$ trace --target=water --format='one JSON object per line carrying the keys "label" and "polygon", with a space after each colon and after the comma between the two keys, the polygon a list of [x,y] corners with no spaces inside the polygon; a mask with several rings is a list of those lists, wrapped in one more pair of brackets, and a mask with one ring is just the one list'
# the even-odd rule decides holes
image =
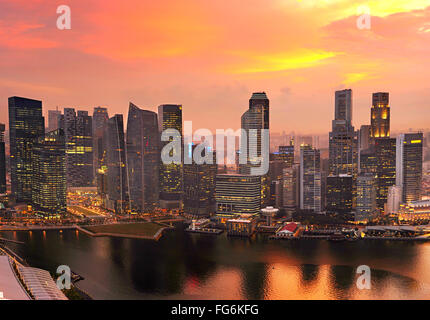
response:
{"label": "water", "polygon": [[[430,243],[395,242],[391,241],[364,241],[335,243],[321,240],[284,241],[268,240],[266,236],[258,235],[251,239],[229,238],[225,234],[218,236],[185,233],[180,226],[177,230],[169,231],[157,242],[147,240],[108,238],[93,238],[77,231],[17,232],[3,232],[4,237],[24,241],[26,245],[8,244],[11,248],[32,265],[54,272],[59,265],[68,265],[75,272],[86,278],[78,285],[96,299],[430,299]],[[372,271],[372,288],[368,290],[358,290],[356,284],[356,268],[360,265],[368,265]]]}

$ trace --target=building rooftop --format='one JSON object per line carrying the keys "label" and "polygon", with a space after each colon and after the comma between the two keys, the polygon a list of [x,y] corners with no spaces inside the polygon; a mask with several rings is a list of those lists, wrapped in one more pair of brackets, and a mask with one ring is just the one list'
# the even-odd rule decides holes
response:
{"label": "building rooftop", "polygon": [[23,281],[31,292],[35,300],[68,300],[61,290],[59,289],[48,271],[36,268],[28,267],[20,267],[20,273],[22,277]]}
{"label": "building rooftop", "polygon": [[264,92],[255,92],[254,94],[253,92],[251,99],[268,99],[266,93]]}
{"label": "building rooftop", "polygon": [[27,293],[21,285],[15,274],[10,260],[8,256],[4,255],[0,255],[0,291],[3,295],[2,299],[11,300],[31,300]]}

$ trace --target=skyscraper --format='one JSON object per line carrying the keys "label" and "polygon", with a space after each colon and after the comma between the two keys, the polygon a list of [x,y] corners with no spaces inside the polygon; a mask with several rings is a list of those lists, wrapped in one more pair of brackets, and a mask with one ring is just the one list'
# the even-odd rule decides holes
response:
{"label": "skyscraper", "polygon": [[56,130],[60,127],[61,111],[57,110],[49,110],[48,113],[48,132],[50,132]]}
{"label": "skyscraper", "polygon": [[106,164],[107,150],[106,142],[104,139],[104,132],[107,126],[109,118],[107,108],[99,107],[95,107],[93,113],[93,159],[94,172],[96,179],[96,181],[98,192],[103,199],[105,197],[107,190],[107,168]]}
{"label": "skyscraper", "polygon": [[95,107],[93,113],[93,121],[92,125],[93,131],[93,146],[94,164],[94,168],[95,172],[100,169],[102,160],[105,155],[106,149],[103,143],[103,139],[104,133],[105,128],[109,119],[107,108],[101,107]]}
{"label": "skyscraper", "polygon": [[375,147],[376,146],[372,145],[367,149],[363,150],[360,151],[360,161],[359,165],[360,167],[359,169],[360,173],[372,173],[376,176],[378,161],[376,155]]}
{"label": "skyscraper", "polygon": [[107,147],[107,197],[104,202],[107,208],[121,214],[126,213],[129,209],[129,199],[126,158],[124,134],[123,115],[117,114],[109,119],[105,131],[105,139]]}
{"label": "skyscraper", "polygon": [[421,200],[421,196],[423,167],[423,133],[407,133],[405,134],[400,134],[397,138],[396,180],[396,184],[402,188],[402,202],[407,203],[414,201]]}
{"label": "skyscraper", "polygon": [[[160,194],[159,198],[160,202],[160,207],[168,209],[179,209],[183,205],[181,204],[183,193],[183,146],[182,113],[182,105],[175,105],[167,104],[158,106],[158,116],[160,136],[164,130],[171,129],[175,129],[181,136],[181,148],[180,152],[181,156],[181,163],[171,163],[165,164],[160,160],[160,181],[159,186],[160,190]],[[169,141],[161,141],[160,148],[163,149],[163,147],[169,143]],[[172,141],[173,137],[169,140]]]}
{"label": "skyscraper", "polygon": [[398,213],[400,208],[400,204],[402,203],[402,190],[401,186],[396,185],[394,186],[389,187],[388,194],[386,210],[387,215],[388,214],[394,214]]}
{"label": "skyscraper", "polygon": [[377,185],[375,176],[371,173],[365,173],[357,176],[357,203],[356,208],[355,221],[366,221],[370,220],[372,216],[376,211],[376,191]]}
{"label": "skyscraper", "polygon": [[9,109],[9,123],[10,145],[11,169],[11,182],[12,192],[17,202],[25,202],[30,203],[32,199],[32,149],[35,139],[40,136],[44,135],[44,119],[42,115],[42,103],[41,101],[18,97],[11,97],[8,99]]}
{"label": "skyscraper", "polygon": [[216,213],[219,215],[227,216],[247,214],[254,215],[259,214],[260,210],[260,204],[261,188],[260,186],[261,180],[259,176],[251,175],[229,174],[218,174],[216,178]]}
{"label": "skyscraper", "polygon": [[371,143],[370,139],[371,135],[371,126],[369,125],[363,125],[360,127],[359,136],[359,151],[366,150],[369,148],[370,148]]}
{"label": "skyscraper", "polygon": [[[241,136],[241,150],[246,150],[247,154],[247,163],[240,165],[240,170],[238,171],[242,174],[251,174],[251,168],[256,167],[260,167],[266,160],[269,164],[269,152],[270,140],[265,142],[265,137],[263,133],[263,129],[267,129],[267,138],[270,139],[268,135],[269,125],[269,100],[265,92],[258,92],[253,93],[249,101],[249,109],[241,116],[241,127],[246,133],[246,138]],[[261,179],[261,206],[265,207],[269,204],[270,198],[270,180],[267,172],[260,175]],[[267,143],[267,146],[262,144]]]}
{"label": "skyscraper", "polygon": [[5,145],[4,135],[5,129],[5,125],[0,123],[0,194],[2,194],[6,193],[6,164]]}
{"label": "skyscraper", "polygon": [[[184,213],[195,216],[209,216],[210,214],[215,212],[215,187],[217,170],[217,166],[215,157],[215,153],[211,151],[210,147],[205,147],[201,154],[203,158],[208,152],[213,158],[212,163],[206,163],[198,164],[193,159],[191,164],[184,164]],[[189,150],[185,150],[192,155],[198,145],[189,144],[188,146]]]}
{"label": "skyscraper", "polygon": [[294,146],[295,145],[292,144],[285,146],[279,146],[278,148],[278,152],[274,152],[271,156],[271,161],[281,161],[285,162],[287,168],[288,167],[292,167],[294,163]]}
{"label": "skyscraper", "polygon": [[67,179],[68,187],[87,187],[93,185],[93,149],[92,126],[92,118],[89,116],[87,111],[78,111],[77,115],[74,108],[64,108],[64,127],[66,142],[66,157]]}
{"label": "skyscraper", "polygon": [[371,118],[371,136],[374,138],[381,138],[390,137],[390,114],[389,97],[389,93],[383,92],[379,92],[377,93],[373,93],[372,99]]}
{"label": "skyscraper", "polygon": [[377,207],[380,211],[384,211],[385,205],[387,201],[389,187],[390,187],[396,184],[396,139],[392,138],[375,138],[375,155],[377,163],[376,167],[377,185]]}
{"label": "skyscraper", "polygon": [[335,94],[335,120],[343,120],[351,124],[352,122],[352,90],[350,89],[346,89],[344,90],[336,91]]}
{"label": "skyscraper", "polygon": [[320,156],[320,151],[309,145],[302,145],[300,149],[300,209],[305,210],[311,210],[317,213],[321,212],[321,179]]}
{"label": "skyscraper", "polygon": [[335,96],[335,118],[332,122],[332,130],[329,135],[329,174],[335,176],[343,174],[351,175],[355,179],[358,169],[358,134],[352,125],[352,91],[349,89],[341,91],[336,91]]}
{"label": "skyscraper", "polygon": [[132,103],[130,103],[129,108],[127,127],[127,162],[129,182],[131,209],[140,212],[153,212],[158,205],[159,189],[159,141],[158,118],[156,113],[151,111],[141,109]]}
{"label": "skyscraper", "polygon": [[35,142],[32,149],[33,172],[32,177],[32,202],[35,212],[44,216],[57,216],[66,213],[66,173],[65,150],[65,138],[63,129],[58,129],[48,133],[44,136],[39,137]]}
{"label": "skyscraper", "polygon": [[290,215],[295,212],[299,204],[299,178],[300,170],[298,164],[291,167],[283,169],[282,184],[282,206],[286,214]]}
{"label": "skyscraper", "polygon": [[337,176],[328,176],[326,186],[327,193],[326,194],[327,211],[330,212],[337,213],[346,214],[351,212],[353,207],[353,176],[345,174],[341,174]]}

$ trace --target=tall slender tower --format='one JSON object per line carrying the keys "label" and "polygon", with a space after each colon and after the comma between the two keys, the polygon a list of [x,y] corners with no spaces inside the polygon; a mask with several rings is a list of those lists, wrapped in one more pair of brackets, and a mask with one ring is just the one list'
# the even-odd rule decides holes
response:
{"label": "tall slender tower", "polygon": [[352,125],[352,89],[341,90],[335,92],[335,118],[332,122],[332,130],[329,134],[329,175],[326,180],[326,194],[327,210],[333,212],[341,212],[346,215],[355,207],[356,189],[356,179],[358,172],[358,134]]}
{"label": "tall slender tower", "polygon": [[[165,164],[160,160],[160,178],[159,182],[160,194],[159,201],[160,199],[160,207],[168,209],[179,209],[182,207],[183,185],[183,161],[181,160],[181,165],[176,163]],[[182,114],[182,106],[180,105],[165,104],[158,107],[158,116],[160,136],[165,129],[175,129],[181,134],[181,158],[183,160],[183,147]],[[170,142],[168,141],[161,141],[160,146],[161,149]]]}
{"label": "tall slender tower", "polygon": [[15,197],[17,202],[25,202],[30,203],[32,200],[32,176],[33,172],[32,159],[32,148],[36,138],[43,135],[45,126],[42,114],[42,102],[40,101],[15,96],[8,99],[9,109],[9,123],[10,145],[11,169],[11,179],[12,193]]}
{"label": "tall slender tower", "polygon": [[131,102],[129,108],[127,127],[127,161],[131,209],[140,212],[153,212],[158,205],[159,189],[159,141],[158,118],[155,112],[140,109]]}
{"label": "tall slender tower", "polygon": [[0,194],[2,194],[6,193],[6,165],[5,146],[4,134],[5,130],[5,124],[0,124]]}
{"label": "tall slender tower", "polygon": [[389,97],[389,93],[385,92],[380,92],[376,93],[373,93],[372,99],[371,118],[371,136],[374,138],[381,138],[390,137],[390,114]]}
{"label": "tall slender tower", "polygon": [[49,110],[48,113],[48,132],[50,132],[58,129],[60,124],[61,111],[57,110]]}
{"label": "tall slender tower", "polygon": [[107,108],[101,107],[95,107],[93,113],[93,123],[92,127],[93,131],[93,159],[94,173],[96,177],[98,190],[100,194],[104,194],[104,189],[106,173],[106,155],[107,149],[106,144],[104,138],[104,133],[107,123],[109,119],[108,112]]}
{"label": "tall slender tower", "polygon": [[48,133],[44,136],[39,137],[34,143],[32,151],[33,170],[32,181],[32,203],[35,211],[39,214],[45,216],[58,216],[66,213],[66,174],[65,151],[65,139],[63,129],[58,129]]}
{"label": "tall slender tower", "polygon": [[126,160],[125,143],[124,136],[123,115],[118,114],[109,119],[105,132],[105,139],[107,146],[107,197],[105,200],[105,206],[109,209],[121,214],[127,212],[129,208],[129,199]]}
{"label": "tall slender tower", "polygon": [[358,169],[358,134],[352,125],[352,89],[346,89],[348,90],[336,91],[335,96],[335,118],[332,122],[332,130],[329,135],[329,171],[330,175],[337,176],[343,174],[347,174],[356,177]]}
{"label": "tall slender tower", "polygon": [[321,179],[320,156],[320,151],[309,145],[302,145],[300,149],[300,209],[305,210],[311,210],[317,213],[321,212]]}
{"label": "tall slender tower", "polygon": [[[195,217],[208,217],[210,214],[215,212],[215,186],[217,170],[217,166],[215,157],[216,155],[209,146],[204,146],[203,152],[201,150],[202,158],[209,154],[213,159],[212,163],[196,163],[193,158],[191,164],[184,164],[184,212]],[[197,147],[198,146],[190,143],[186,152],[188,152],[192,155]]]}
{"label": "tall slender tower", "polygon": [[402,193],[402,202],[407,203],[414,201],[421,200],[423,166],[423,133],[407,133],[405,134],[400,134],[397,138],[396,155],[396,185],[401,187]]}
{"label": "tall slender tower", "polygon": [[352,117],[353,113],[352,104],[352,90],[350,89],[346,89],[344,90],[336,91],[335,94],[335,120],[343,120],[350,124],[352,123]]}
{"label": "tall slender tower", "polygon": [[64,127],[66,142],[66,147],[67,179],[68,187],[84,187],[91,186],[93,181],[93,150],[92,127],[92,117],[88,115],[88,111],[78,111],[77,115],[74,108],[64,108]]}
{"label": "tall slender tower", "polygon": [[[243,174],[251,174],[251,167],[259,167],[263,161],[269,162],[269,151],[270,141],[267,141],[268,146],[263,146],[264,140],[263,129],[269,130],[269,100],[265,92],[258,92],[253,93],[249,101],[249,109],[242,115],[241,122],[241,127],[246,133],[246,137],[241,137],[241,149],[247,151],[247,163],[240,165],[239,173]],[[268,205],[270,201],[270,182],[269,176],[267,173],[260,176],[261,178],[261,206],[264,207]],[[255,154],[250,154],[253,149]]]}
{"label": "tall slender tower", "polygon": [[377,208],[381,211],[385,211],[385,205],[387,201],[388,197],[388,192],[390,187],[396,184],[396,138],[375,138],[375,153],[376,165],[377,187]]}

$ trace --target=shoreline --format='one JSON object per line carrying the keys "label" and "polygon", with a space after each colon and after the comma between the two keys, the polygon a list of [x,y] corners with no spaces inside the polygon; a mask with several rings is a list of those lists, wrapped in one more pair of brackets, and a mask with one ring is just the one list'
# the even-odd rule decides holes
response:
{"label": "shoreline", "polygon": [[124,234],[120,233],[109,233],[103,232],[99,233],[95,233],[80,226],[76,226],[76,230],[82,231],[84,233],[92,237],[106,237],[121,238],[138,239],[151,240],[158,241],[161,237],[164,230],[172,229],[174,227],[161,227],[153,236],[141,235]]}

